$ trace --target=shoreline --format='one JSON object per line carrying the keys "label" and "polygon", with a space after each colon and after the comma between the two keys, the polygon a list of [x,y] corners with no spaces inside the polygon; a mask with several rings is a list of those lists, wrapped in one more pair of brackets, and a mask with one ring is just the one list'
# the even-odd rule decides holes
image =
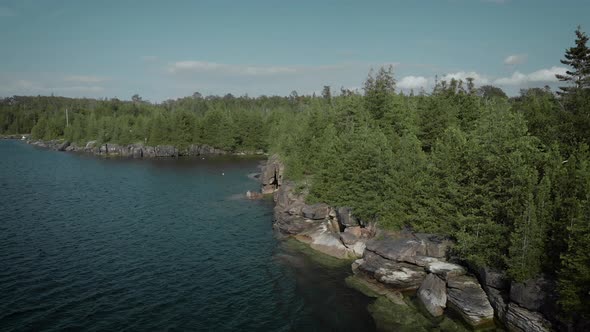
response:
{"label": "shoreline", "polygon": [[182,148],[177,147],[173,145],[160,145],[152,146],[141,143],[122,145],[114,143],[99,143],[96,141],[90,141],[83,145],[61,139],[51,140],[41,140],[31,139],[29,135],[5,135],[0,138],[23,141],[28,144],[36,147],[63,152],[71,152],[88,154],[100,157],[111,158],[123,158],[144,159],[198,157],[206,156],[249,157],[260,159],[267,157],[267,154],[263,151],[229,151],[218,149],[206,144],[192,144]]}
{"label": "shoreline", "polygon": [[[555,283],[543,276],[520,283],[510,280],[505,272],[486,268],[474,269],[449,256],[453,241],[446,237],[435,234],[417,233],[406,230],[395,232],[379,229],[375,223],[366,223],[354,217],[352,210],[346,207],[332,207],[324,203],[309,205],[305,203],[306,191],[297,190],[297,185],[284,179],[284,166],[278,155],[272,155],[261,169],[261,194],[272,195],[275,203],[273,227],[281,236],[294,239],[306,245],[313,250],[341,260],[351,262],[352,275],[345,281],[349,286],[368,296],[376,299],[372,307],[377,325],[386,329],[397,309],[409,315],[413,307],[425,320],[414,317],[411,323],[424,327],[435,321],[439,321],[441,330],[455,330],[447,322],[449,316],[458,318],[472,330],[493,330],[497,328],[506,328],[511,331],[551,331],[560,325],[551,304]],[[411,298],[418,302],[419,306],[409,303]],[[399,320],[406,321],[410,318],[399,316]]]}

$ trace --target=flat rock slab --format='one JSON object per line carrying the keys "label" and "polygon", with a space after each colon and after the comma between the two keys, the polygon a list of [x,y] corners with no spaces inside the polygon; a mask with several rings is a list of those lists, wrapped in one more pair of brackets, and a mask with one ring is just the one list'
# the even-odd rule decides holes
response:
{"label": "flat rock slab", "polygon": [[447,300],[446,283],[436,275],[432,274],[428,274],[422,283],[417,293],[418,298],[430,314],[435,317],[438,317],[443,315]]}
{"label": "flat rock slab", "polygon": [[447,289],[448,297],[447,306],[458,312],[467,323],[474,327],[481,327],[489,324],[493,324],[494,311],[488,299],[486,294],[479,284],[477,280],[473,277],[463,275],[450,277],[447,282]]}
{"label": "flat rock slab", "polygon": [[399,238],[385,237],[378,239],[373,239],[367,242],[367,246],[366,249],[390,260],[401,262],[410,262],[417,256],[424,256],[426,252],[425,244],[421,241],[413,237],[404,238],[406,237]]}
{"label": "flat rock slab", "polygon": [[511,302],[506,313],[506,324],[510,331],[535,332],[548,332],[552,330],[551,325],[540,313],[527,310]]}
{"label": "flat rock slab", "polygon": [[274,227],[284,234],[290,235],[294,235],[302,233],[309,230],[314,227],[318,226],[318,221],[315,221],[303,218],[304,217],[294,215],[290,215],[286,213],[280,213],[280,212],[275,215],[276,220],[274,224]]}
{"label": "flat rock slab", "polygon": [[426,268],[428,272],[433,273],[447,279],[454,276],[460,276],[466,274],[466,270],[461,266],[456,264],[435,260],[427,264]]}
{"label": "flat rock slab", "polygon": [[301,235],[310,238],[309,244],[312,249],[319,251],[333,257],[342,259],[355,258],[357,257],[353,250],[346,247],[340,240],[339,235],[332,233],[329,226],[328,222],[324,221],[312,229],[301,234]]}
{"label": "flat rock slab", "polygon": [[365,253],[364,257],[364,261],[359,267],[359,269],[372,275],[378,281],[387,285],[392,288],[402,291],[415,290],[419,287],[426,276],[426,272],[421,268],[414,265],[401,262],[395,262],[372,253]]}

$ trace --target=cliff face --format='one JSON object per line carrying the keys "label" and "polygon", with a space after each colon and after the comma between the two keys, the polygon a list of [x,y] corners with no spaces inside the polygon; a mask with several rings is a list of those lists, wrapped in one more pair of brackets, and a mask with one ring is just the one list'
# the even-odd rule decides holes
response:
{"label": "cliff face", "polygon": [[399,232],[389,232],[378,229],[374,223],[365,223],[355,217],[352,210],[346,207],[333,207],[323,203],[311,205],[305,203],[306,191],[298,191],[295,184],[284,180],[284,166],[277,155],[271,157],[261,171],[262,193],[272,194],[275,202],[273,227],[284,236],[290,236],[309,244],[311,248],[337,258],[356,259],[352,264],[354,275],[350,284],[363,290],[370,289],[375,296],[384,297],[394,303],[403,304],[403,294],[416,294],[418,299],[433,317],[441,316],[447,309],[456,312],[466,323],[475,328],[493,326],[495,317],[511,331],[551,331],[551,325],[541,312],[547,300],[549,286],[544,282],[532,281],[523,284],[511,283],[502,272],[484,269],[469,273],[469,269],[449,260],[449,250],[453,244],[451,240],[443,236],[405,231]]}

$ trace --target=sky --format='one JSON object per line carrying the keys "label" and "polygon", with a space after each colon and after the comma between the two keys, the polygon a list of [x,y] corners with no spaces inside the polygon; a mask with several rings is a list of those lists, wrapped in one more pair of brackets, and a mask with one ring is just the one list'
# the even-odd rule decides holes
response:
{"label": "sky", "polygon": [[361,89],[370,69],[392,65],[398,89],[430,92],[435,80],[473,77],[477,86],[489,84],[501,87],[511,96],[528,87],[558,86],[554,75],[567,69],[560,62],[566,49],[574,44],[574,31],[578,25],[590,33],[590,0],[428,0],[354,1],[342,0],[310,1],[248,0],[155,1],[143,0],[94,1],[84,0],[0,0],[0,98],[15,95],[58,95],[62,96],[129,99],[135,94],[154,102],[191,95],[196,92],[206,95],[287,95],[294,91],[303,94],[319,93],[326,84],[337,92],[340,88]]}

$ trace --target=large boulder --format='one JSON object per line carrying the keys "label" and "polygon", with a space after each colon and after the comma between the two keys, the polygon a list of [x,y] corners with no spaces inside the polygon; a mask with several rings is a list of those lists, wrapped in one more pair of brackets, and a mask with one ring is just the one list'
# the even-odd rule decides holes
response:
{"label": "large boulder", "polygon": [[506,313],[506,324],[510,331],[529,332],[547,332],[552,330],[550,322],[545,319],[540,313],[527,310],[513,303],[508,304],[508,309]]}
{"label": "large boulder", "polygon": [[70,142],[69,141],[65,141],[60,144],[59,145],[57,148],[58,151],[64,151],[70,146]]}
{"label": "large boulder", "polygon": [[363,238],[362,230],[361,227],[357,226],[352,226],[354,227],[347,227],[344,231],[340,233],[340,237],[343,243],[347,246],[354,245],[357,243],[362,242],[363,244],[362,249],[364,252],[365,246],[366,238]]}
{"label": "large boulder", "polygon": [[340,238],[342,242],[346,245],[352,245],[356,243],[359,239],[358,237],[351,233],[346,231],[340,233]]}
{"label": "large boulder", "polygon": [[294,199],[292,193],[292,184],[290,183],[286,183],[278,189],[274,194],[273,198],[275,202],[275,205],[281,207],[286,207],[291,204],[291,203]]}
{"label": "large boulder", "polygon": [[89,151],[93,149],[94,148],[95,148],[97,142],[93,140],[94,141],[88,141],[84,148],[84,150],[88,150]]}
{"label": "large boulder", "polygon": [[315,221],[308,219],[302,217],[298,215],[290,215],[286,213],[275,214],[275,222],[273,227],[283,234],[288,235],[294,235],[302,233],[309,230],[314,227],[318,225],[319,221]]}
{"label": "large boulder", "polygon": [[426,309],[432,316],[437,317],[443,315],[447,300],[446,285],[445,281],[433,274],[428,274],[418,289],[417,296]]}
{"label": "large boulder", "polygon": [[424,243],[426,252],[425,253],[426,256],[441,258],[441,259],[446,257],[448,251],[453,244],[451,240],[447,237],[439,235],[434,234],[420,233],[416,233],[415,237]]}
{"label": "large boulder", "polygon": [[329,212],[330,212],[330,208],[327,204],[323,203],[318,203],[316,204],[303,206],[302,210],[301,211],[304,217],[309,219],[318,220],[322,220],[328,218]]}
{"label": "large boulder", "polygon": [[402,291],[418,289],[426,276],[424,269],[414,265],[390,260],[369,251],[365,251],[363,259],[363,263],[359,266],[359,269],[372,276],[380,282],[386,284],[392,288]]}
{"label": "large boulder", "polygon": [[427,264],[426,268],[428,272],[433,273],[445,279],[456,276],[460,276],[466,274],[466,270],[462,266],[455,264],[438,260],[434,260]]}
{"label": "large boulder", "polygon": [[408,237],[402,236],[398,237],[386,236],[374,238],[368,241],[366,249],[390,260],[401,262],[413,262],[415,257],[425,255],[426,248],[424,243],[414,237]]}
{"label": "large boulder", "polygon": [[487,325],[493,323],[494,311],[488,299],[486,294],[479,284],[476,278],[464,275],[450,277],[447,281],[447,288],[448,298],[447,307],[459,313],[464,320],[473,327],[478,327]]}
{"label": "large boulder", "polygon": [[521,283],[513,282],[510,289],[510,297],[511,301],[516,303],[520,306],[529,310],[538,311],[545,305],[549,303],[548,299],[550,294],[554,288],[553,284],[550,280],[540,276],[539,278],[531,279]]}
{"label": "large boulder", "polygon": [[336,211],[337,218],[342,227],[360,226],[361,224],[360,220],[352,215],[352,211],[350,208],[346,207],[339,207]]}
{"label": "large boulder", "polygon": [[327,221],[323,221],[307,231],[300,233],[296,238],[305,241],[303,242],[308,242],[311,248],[326,254],[330,256],[342,259],[356,258],[357,255],[352,250],[348,248],[340,241],[339,236],[331,231]]}
{"label": "large boulder", "polygon": [[510,288],[510,282],[505,272],[493,269],[488,267],[483,268],[479,269],[479,274],[483,283],[488,286],[500,290],[504,290]]}

